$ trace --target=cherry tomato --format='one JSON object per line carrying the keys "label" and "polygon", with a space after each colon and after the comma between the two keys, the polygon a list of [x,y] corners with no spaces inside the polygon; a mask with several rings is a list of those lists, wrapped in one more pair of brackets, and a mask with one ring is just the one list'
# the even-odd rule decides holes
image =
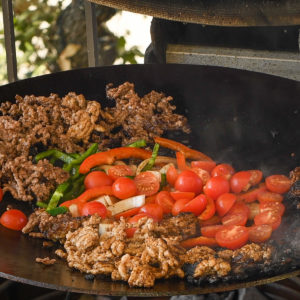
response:
{"label": "cherry tomato", "polygon": [[188,202],[183,208],[181,211],[182,212],[190,212],[198,216],[205,210],[207,203],[207,197],[203,194],[201,194],[196,197]]}
{"label": "cherry tomato", "polygon": [[215,203],[213,199],[207,196],[207,204],[205,209],[198,218],[200,220],[208,220],[213,217],[216,211]]}
{"label": "cherry tomato", "polygon": [[121,177],[117,179],[116,179],[112,186],[113,195],[118,198],[121,199],[126,199],[134,196],[137,195],[137,187],[134,180],[131,179],[126,177]]}
{"label": "cherry tomato", "polygon": [[271,176],[270,176],[265,179],[266,185],[268,190],[272,192],[282,194],[288,192],[292,184],[290,179],[284,175],[273,175]]}
{"label": "cherry tomato", "polygon": [[231,178],[235,171],[231,165],[223,163],[224,164],[218,164],[211,172],[212,177],[219,176],[221,176],[228,180]]}
{"label": "cherry tomato", "polygon": [[85,177],[84,184],[86,189],[89,189],[97,187],[105,186],[109,186],[113,184],[113,179],[110,177],[105,173],[101,171],[94,171],[90,173]]}
{"label": "cherry tomato", "polygon": [[130,166],[126,165],[113,165],[115,166],[111,166],[108,170],[108,175],[114,180],[115,180],[121,177],[129,176],[133,176],[135,175],[133,170]]}
{"label": "cherry tomato", "polygon": [[160,182],[158,178],[150,171],[145,171],[147,172],[142,172],[135,177],[134,181],[137,187],[138,193],[139,194],[149,196],[156,194],[159,190],[160,186]]}
{"label": "cherry tomato", "polygon": [[197,195],[198,194],[202,191],[202,181],[200,177],[193,172],[189,170],[185,170],[180,174],[176,180],[175,185],[175,189],[182,192],[193,192]]}
{"label": "cherry tomato", "polygon": [[248,228],[249,234],[249,239],[251,242],[258,243],[264,242],[270,238],[272,233],[272,228],[271,226],[266,224],[261,224],[263,225],[254,225]]}
{"label": "cherry tomato", "polygon": [[199,221],[199,223],[201,227],[204,226],[216,225],[221,224],[221,220],[220,216],[216,215],[215,215],[210,218],[206,220],[201,220],[200,218],[201,216],[198,217]]}
{"label": "cherry tomato", "polygon": [[249,234],[247,228],[243,226],[231,225],[229,226],[225,226],[222,228],[217,232],[215,237],[218,244],[222,247],[228,248],[234,250],[241,247],[246,244],[247,240],[248,242]]}
{"label": "cherry tomato", "polygon": [[202,236],[200,236],[198,237],[189,239],[182,242],[181,241],[181,246],[185,248],[192,248],[196,246],[208,246],[213,247],[218,246],[217,242],[216,242],[215,238],[206,237]]}
{"label": "cherry tomato", "polygon": [[174,186],[177,178],[179,174],[176,168],[172,165],[168,168],[166,175],[167,182],[172,186]]}
{"label": "cherry tomato", "polygon": [[237,200],[239,201],[241,200],[249,203],[254,201],[257,200],[259,195],[267,190],[267,189],[264,183],[262,183],[258,188],[254,188],[244,193],[238,194],[237,196]]}
{"label": "cherry tomato", "polygon": [[105,206],[101,203],[96,201],[92,201],[84,204],[80,211],[82,216],[84,216],[93,215],[97,213],[101,218],[105,218],[107,215],[107,210]]}
{"label": "cherry tomato", "polygon": [[177,200],[174,204],[172,208],[172,214],[173,216],[177,216],[182,210],[189,201],[192,201],[188,199],[179,199],[181,200]]}
{"label": "cherry tomato", "polygon": [[212,161],[192,161],[191,163],[191,167],[194,168],[198,168],[208,171],[210,173],[216,165],[216,162]]}
{"label": "cherry tomato", "polygon": [[130,209],[115,215],[114,216],[115,219],[120,219],[122,217],[127,218],[135,215],[138,214],[138,213],[140,209],[140,207],[135,207],[131,209]]}
{"label": "cherry tomato", "polygon": [[233,206],[229,211],[228,214],[241,214],[239,213],[245,214],[249,219],[250,214],[250,210],[248,206],[245,203],[241,202],[236,202]]}
{"label": "cherry tomato", "polygon": [[7,228],[18,231],[21,230],[27,224],[28,220],[25,214],[21,211],[17,209],[11,209],[9,210],[4,212],[1,217],[0,220],[0,224]]}
{"label": "cherry tomato", "polygon": [[259,204],[257,202],[253,202],[248,204],[247,205],[248,209],[249,207],[250,213],[248,219],[251,220],[253,220],[256,215],[260,213],[260,211]]}
{"label": "cherry tomato", "polygon": [[230,185],[232,192],[237,193],[239,193],[243,191],[247,191],[250,188],[251,184],[250,185],[251,172],[249,171],[241,171],[236,173],[231,177],[230,181]]}
{"label": "cherry tomato", "polygon": [[[149,216],[143,213],[139,213],[141,214],[138,214],[132,217],[128,220],[128,223],[134,224],[138,222],[141,218],[146,217],[147,217]],[[127,235],[127,237],[131,238],[132,236],[133,238],[135,231],[138,229],[134,227],[130,227],[132,228],[127,228],[125,231]]]}
{"label": "cherry tomato", "polygon": [[155,203],[157,194],[153,194],[155,195],[147,196],[145,199],[145,203]]}
{"label": "cherry tomato", "polygon": [[201,179],[203,184],[204,186],[211,177],[208,171],[205,170],[200,168],[191,168],[191,171],[195,172]]}
{"label": "cherry tomato", "polygon": [[172,212],[172,208],[175,201],[171,196],[169,192],[165,191],[162,191],[158,193],[156,197],[155,202],[156,203],[163,208],[163,212],[167,214]]}
{"label": "cherry tomato", "polygon": [[256,216],[255,215],[254,221],[255,225],[261,225],[266,224],[271,226],[273,231],[274,230],[276,229],[280,226],[281,222],[281,217],[279,213],[275,212],[270,210],[271,211],[266,211],[262,212]]}
{"label": "cherry tomato", "polygon": [[254,186],[258,184],[262,179],[263,175],[262,171],[258,170],[249,170],[250,174],[251,172],[250,182],[251,186]]}
{"label": "cherry tomato", "polygon": [[189,167],[186,164],[186,160],[184,154],[180,152],[176,152],[176,157],[177,165],[179,169],[180,170],[182,171],[187,169]]}
{"label": "cherry tomato", "polygon": [[3,191],[1,187],[0,189],[0,203],[2,201],[3,197]]}
{"label": "cherry tomato", "polygon": [[261,213],[267,211],[271,211],[275,213],[277,213],[281,216],[283,215],[285,210],[285,206],[282,203],[278,202],[263,202],[259,204],[260,211]]}
{"label": "cherry tomato", "polygon": [[223,217],[232,207],[233,206],[237,199],[236,195],[235,195],[231,193],[226,193],[219,196],[216,201],[216,209],[219,215],[219,216]]}
{"label": "cherry tomato", "polygon": [[181,192],[175,191],[177,192],[170,192],[171,197],[175,200],[186,199],[193,200],[191,199],[195,198],[195,193],[193,192]]}
{"label": "cherry tomato", "polygon": [[222,224],[225,225],[242,225],[242,226],[246,224],[247,222],[247,218],[246,214],[242,213],[238,214],[228,214],[222,218]]}
{"label": "cherry tomato", "polygon": [[223,229],[223,225],[211,225],[209,226],[201,227],[201,234],[206,237],[215,237],[215,236],[218,230],[219,231],[222,227]]}
{"label": "cherry tomato", "polygon": [[259,195],[258,196],[258,201],[261,202],[281,202],[283,201],[283,197],[282,195],[277,193],[269,192],[265,191],[267,192],[264,192]]}
{"label": "cherry tomato", "polygon": [[162,220],[163,216],[163,208],[159,205],[155,203],[148,203],[146,204],[140,208],[140,213],[143,213],[152,218],[156,221],[158,222]]}
{"label": "cherry tomato", "polygon": [[215,200],[221,195],[230,191],[230,188],[228,180],[221,176],[214,176],[216,177],[212,177],[206,184],[204,188],[204,193],[208,196]]}

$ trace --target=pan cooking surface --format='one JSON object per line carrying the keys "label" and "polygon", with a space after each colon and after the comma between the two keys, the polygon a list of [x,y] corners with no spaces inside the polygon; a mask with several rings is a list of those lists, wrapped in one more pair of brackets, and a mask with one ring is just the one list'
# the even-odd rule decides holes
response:
{"label": "pan cooking surface", "polygon": [[[286,173],[300,165],[300,100],[300,83],[268,75],[231,69],[185,65],[137,65],[135,66],[123,66],[103,67],[69,71],[29,79],[0,87],[0,101],[13,101],[15,94],[25,95],[30,94],[47,96],[51,93],[57,93],[62,97],[70,91],[84,94],[88,100],[101,100],[102,106],[110,104],[105,100],[105,84],[112,82],[115,86],[129,80],[135,84],[137,92],[142,95],[154,89],[173,96],[178,112],[186,115],[192,128],[192,135],[185,135],[170,131],[166,136],[180,141],[213,157],[216,161],[230,163],[237,169],[261,169],[265,175],[279,173]],[[1,246],[0,251],[0,276],[26,283],[57,289],[104,295],[119,295],[146,296],[205,293],[235,289],[240,287],[261,284],[300,274],[300,246],[295,240],[300,241],[300,215],[295,209],[297,199],[289,204],[280,229],[273,235],[276,243],[284,241],[284,246],[293,248],[291,263],[279,268],[275,268],[261,278],[254,277],[236,282],[223,283],[210,285],[206,284],[201,287],[192,286],[182,280],[170,280],[158,281],[152,289],[130,288],[126,283],[114,282],[106,278],[88,281],[79,272],[69,269],[63,261],[57,259],[57,263],[49,267],[34,262],[36,257],[55,256],[51,250],[42,248],[42,241],[0,227]],[[25,203],[18,202],[6,196],[0,204],[1,214],[9,203],[29,212],[31,208]]]}

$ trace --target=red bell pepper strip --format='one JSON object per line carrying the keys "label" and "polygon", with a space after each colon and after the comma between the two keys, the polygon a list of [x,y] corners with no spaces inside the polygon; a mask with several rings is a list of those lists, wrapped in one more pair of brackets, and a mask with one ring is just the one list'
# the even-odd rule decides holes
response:
{"label": "red bell pepper strip", "polygon": [[190,168],[187,166],[184,154],[181,152],[176,152],[176,155],[177,165],[179,169],[180,170],[182,171],[188,169]]}
{"label": "red bell pepper strip", "polygon": [[199,237],[191,238],[186,240],[182,242],[181,241],[181,246],[185,248],[192,248],[199,245],[202,246],[212,246],[210,247],[218,246],[217,242],[216,242],[215,238],[200,236]]}
{"label": "red bell pepper strip", "polygon": [[212,159],[208,156],[201,152],[190,148],[178,142],[168,139],[159,137],[155,137],[154,139],[155,143],[157,143],[161,145],[163,147],[179,152],[181,152],[184,154],[185,158],[194,159],[192,160],[197,160],[212,161]]}
{"label": "red bell pepper strip", "polygon": [[91,168],[92,168],[98,165],[108,164],[108,165],[112,164],[117,160],[125,159],[133,157],[134,158],[138,158],[144,160],[150,158],[152,154],[151,152],[141,148],[125,147],[118,147],[120,148],[115,148],[104,152],[100,152],[92,155],[88,157],[84,160],[80,166],[79,171],[81,174],[85,174],[89,172]]}
{"label": "red bell pepper strip", "polygon": [[104,195],[113,195],[112,187],[110,186],[100,186],[102,187],[97,187],[89,189],[88,189],[84,192],[78,197],[74,199],[63,202],[60,206],[68,207],[73,204],[80,204],[88,202],[88,201],[101,196]]}

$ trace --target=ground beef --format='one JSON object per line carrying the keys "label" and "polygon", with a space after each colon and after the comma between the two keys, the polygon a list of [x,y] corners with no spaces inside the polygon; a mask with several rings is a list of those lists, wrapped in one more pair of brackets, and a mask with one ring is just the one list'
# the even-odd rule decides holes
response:
{"label": "ground beef", "polygon": [[36,258],[36,262],[39,263],[41,263],[45,265],[53,265],[56,261],[56,259],[51,259],[48,257],[44,257],[46,258]]}
{"label": "ground beef", "polygon": [[47,149],[54,148],[69,153],[79,153],[87,149],[91,143],[96,142],[101,150],[113,146],[125,145],[137,139],[144,139],[149,141],[155,136],[160,135],[167,130],[179,129],[188,132],[187,119],[182,116],[174,113],[175,107],[169,104],[172,98],[160,93],[153,91],[141,98],[135,93],[133,84],[127,82],[113,89],[110,85],[107,89],[107,97],[115,100],[115,106],[102,110],[100,102],[87,100],[83,96],[71,92],[61,99],[57,94],[52,94],[48,97],[31,95],[23,97],[16,95],[16,103],[2,102],[0,109],[0,164],[0,183],[5,192],[9,191],[15,199],[26,201],[31,201],[35,199],[46,202],[57,185],[68,178],[68,173],[59,168],[55,168],[47,161],[42,161],[37,164],[32,162],[34,155]]}

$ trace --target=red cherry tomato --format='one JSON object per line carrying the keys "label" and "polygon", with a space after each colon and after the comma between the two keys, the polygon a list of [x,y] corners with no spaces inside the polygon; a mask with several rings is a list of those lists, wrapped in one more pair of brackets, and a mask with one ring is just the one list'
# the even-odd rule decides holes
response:
{"label": "red cherry tomato", "polygon": [[1,187],[0,189],[0,203],[2,201],[3,197],[3,191]]}
{"label": "red cherry tomato", "polygon": [[221,195],[230,191],[230,188],[228,180],[221,176],[214,176],[216,177],[212,177],[206,184],[204,188],[204,193],[208,196],[215,200]]}
{"label": "red cherry tomato", "polygon": [[216,242],[215,238],[200,236],[198,237],[189,239],[182,242],[181,241],[181,246],[185,248],[192,248],[196,246],[205,246],[214,247],[218,246],[217,242]]}
{"label": "red cherry tomato", "polygon": [[267,211],[271,211],[275,213],[277,213],[281,216],[283,215],[285,210],[285,206],[282,203],[278,202],[263,202],[259,204],[260,211],[261,213]]}
{"label": "red cherry tomato", "polygon": [[[149,217],[149,216],[143,213],[139,213],[141,214],[138,214],[132,217],[128,220],[128,223],[134,224],[138,222],[141,218],[145,217]],[[130,227],[132,228],[128,228],[124,231],[126,231],[127,237],[131,238],[132,236],[133,238],[135,231],[138,229],[134,227]]]}
{"label": "red cherry tomato", "polygon": [[85,216],[97,214],[102,218],[105,218],[107,215],[107,210],[105,206],[101,203],[96,201],[90,201],[92,202],[88,202],[83,205],[80,211],[82,216]]}
{"label": "red cherry tomato", "polygon": [[237,196],[237,200],[240,201],[244,201],[248,203],[253,202],[258,199],[258,196],[262,193],[268,190],[263,182],[258,188],[255,188],[248,191],[244,193],[238,194]]}
{"label": "red cherry tomato", "polygon": [[120,219],[122,217],[127,218],[135,215],[138,214],[138,213],[140,209],[140,207],[135,207],[131,209],[130,209],[115,215],[114,216],[115,219]]}
{"label": "red cherry tomato", "polygon": [[219,196],[216,201],[216,209],[219,215],[219,216],[223,217],[232,207],[233,206],[237,199],[236,195],[235,195],[231,193],[226,193]]}
{"label": "red cherry tomato", "polygon": [[168,168],[166,175],[167,182],[172,186],[174,186],[177,178],[179,174],[176,168],[172,165]]}
{"label": "red cherry tomato", "polygon": [[121,177],[129,176],[133,176],[135,175],[133,170],[130,166],[126,165],[113,165],[115,166],[111,166],[108,170],[108,175],[114,180],[115,180]]}
{"label": "red cherry tomato", "polygon": [[90,173],[85,177],[84,184],[86,189],[89,189],[97,187],[105,186],[109,186],[113,184],[113,179],[110,177],[105,173],[101,171],[94,171]]}
{"label": "red cherry tomato", "polygon": [[163,216],[163,208],[159,205],[155,203],[148,203],[146,204],[140,208],[140,213],[143,213],[152,218],[156,221],[158,222],[162,220]]}
{"label": "red cherry tomato", "polygon": [[281,222],[281,218],[280,214],[272,211],[265,211],[255,216],[254,221],[255,225],[261,225],[266,224],[271,226],[273,231],[274,230],[276,229],[280,226]]}
{"label": "red cherry tomato", "polygon": [[235,171],[231,165],[223,163],[216,166],[211,172],[212,177],[219,176],[221,176],[228,180],[229,180],[234,173]]}
{"label": "red cherry tomato", "polygon": [[200,168],[191,168],[191,171],[195,172],[201,179],[203,184],[204,186],[211,177],[208,171],[205,170]]}
{"label": "red cherry tomato", "polygon": [[165,191],[162,191],[158,193],[156,197],[155,202],[156,203],[163,208],[163,212],[167,214],[172,212],[172,208],[175,201],[171,196],[169,192]]}
{"label": "red cherry tomato", "polygon": [[283,201],[283,197],[282,195],[277,193],[269,192],[265,191],[267,192],[264,192],[259,195],[258,196],[258,201],[261,202],[281,202]]}
{"label": "red cherry tomato", "polygon": [[160,182],[158,178],[150,171],[145,171],[147,172],[142,172],[135,177],[134,181],[137,187],[138,193],[139,194],[149,196],[156,194],[159,190],[160,186]]}
{"label": "red cherry tomato", "polygon": [[207,203],[207,197],[203,194],[201,194],[196,197],[188,202],[183,208],[181,211],[182,212],[190,212],[198,216],[205,210]]}
{"label": "red cherry tomato", "polygon": [[4,212],[1,217],[0,220],[0,224],[7,228],[18,231],[23,229],[22,228],[27,224],[27,220],[28,222],[26,215],[21,211],[17,209],[11,209],[9,210]]}
{"label": "red cherry tomato", "polygon": [[121,177],[117,179],[116,180],[112,186],[113,195],[116,197],[120,199],[126,199],[134,196],[137,195],[137,187],[134,180],[131,179],[126,177]]}
{"label": "red cherry tomato", "polygon": [[263,178],[263,174],[262,171],[258,170],[249,170],[250,174],[251,172],[250,182],[251,186],[254,186],[261,182],[262,178]]}
{"label": "red cherry tomato", "polygon": [[243,213],[239,213],[241,214],[229,214],[223,217],[222,220],[222,224],[227,226],[228,225],[239,225],[243,226],[244,225],[247,223],[247,216]]}
{"label": "red cherry tomato", "polygon": [[172,208],[172,214],[173,216],[177,216],[182,210],[189,201],[192,201],[188,199],[179,199],[181,200],[177,200],[174,204]]}
{"label": "red cherry tomato", "polygon": [[212,217],[206,220],[201,220],[200,218],[201,216],[198,217],[199,221],[199,223],[201,227],[204,226],[216,225],[221,224],[221,220],[220,216],[216,215],[213,215]]}
{"label": "red cherry tomato", "polygon": [[198,194],[202,191],[202,182],[201,178],[192,171],[188,170],[185,170],[180,174],[176,180],[175,184],[175,188],[177,191],[186,192],[193,192],[197,195]]}
{"label": "red cherry tomato", "polygon": [[257,202],[253,202],[248,204],[247,205],[248,209],[249,207],[250,213],[248,219],[251,220],[253,220],[256,215],[260,213],[260,211],[259,204]]}
{"label": "red cherry tomato", "polygon": [[229,226],[225,226],[219,230],[216,234],[216,240],[219,245],[219,246],[227,248],[234,250],[241,247],[247,243],[249,235],[247,228],[243,226],[231,225]]}
{"label": "red cherry tomato", "polygon": [[265,180],[267,189],[272,192],[282,194],[288,192],[291,186],[291,181],[287,176],[283,175],[274,175],[267,177]]}
{"label": "red cherry tomato", "polygon": [[213,170],[216,165],[216,162],[212,161],[192,161],[191,163],[191,167],[194,168],[198,168],[208,171],[209,173]]}
{"label": "red cherry tomato", "polygon": [[198,218],[200,221],[207,220],[208,220],[213,217],[216,211],[216,208],[215,203],[213,199],[207,196],[207,204],[205,209]]}
{"label": "red cherry tomato", "polygon": [[261,224],[263,225],[254,225],[248,228],[249,234],[249,241],[256,243],[259,243],[264,242],[270,238],[272,233],[272,228],[271,226],[266,224]]}
{"label": "red cherry tomato", "polygon": [[248,206],[245,203],[241,202],[236,202],[233,206],[229,211],[228,214],[245,214],[249,219],[250,214],[250,210]]}
{"label": "red cherry tomato", "polygon": [[223,229],[223,225],[211,225],[209,226],[201,227],[201,234],[206,237],[212,237],[214,238],[218,230],[219,231],[222,227]]}
{"label": "red cherry tomato", "polygon": [[196,197],[194,192],[181,192],[175,191],[177,192],[170,192],[171,197],[176,201],[182,199],[187,199],[191,200]]}
{"label": "red cherry tomato", "polygon": [[241,171],[236,173],[231,177],[230,181],[230,185],[232,192],[237,193],[239,193],[243,191],[247,191],[251,185],[250,183],[251,173],[250,171]]}

